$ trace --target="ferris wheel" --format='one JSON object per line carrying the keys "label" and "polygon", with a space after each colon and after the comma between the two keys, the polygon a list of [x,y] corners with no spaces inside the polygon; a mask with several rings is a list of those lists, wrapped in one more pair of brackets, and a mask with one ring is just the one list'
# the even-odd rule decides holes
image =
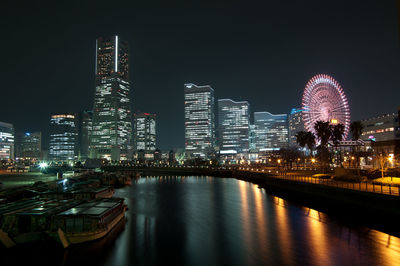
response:
{"label": "ferris wheel", "polygon": [[302,113],[305,129],[316,135],[314,127],[315,123],[318,121],[330,122],[330,124],[343,124],[345,128],[343,137],[344,141],[347,137],[349,131],[350,121],[350,114],[349,105],[345,93],[337,81],[330,76],[325,74],[320,74],[311,78],[304,89],[302,100],[302,107],[303,111]]}

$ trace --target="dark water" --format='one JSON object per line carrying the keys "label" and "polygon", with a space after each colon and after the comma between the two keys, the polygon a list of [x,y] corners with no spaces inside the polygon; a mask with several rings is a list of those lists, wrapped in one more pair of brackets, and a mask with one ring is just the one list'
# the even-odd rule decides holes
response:
{"label": "dark water", "polygon": [[378,231],[363,227],[347,226],[339,220],[312,209],[295,205],[280,198],[266,194],[265,191],[250,183],[238,180],[206,177],[150,177],[140,179],[130,187],[118,189],[115,196],[124,197],[129,207],[126,224],[121,223],[117,229],[104,239],[89,244],[74,246],[65,251],[57,247],[46,245],[15,249],[4,256],[6,264],[19,264],[29,261],[31,266],[38,263],[50,265],[285,265],[400,265],[400,239]]}

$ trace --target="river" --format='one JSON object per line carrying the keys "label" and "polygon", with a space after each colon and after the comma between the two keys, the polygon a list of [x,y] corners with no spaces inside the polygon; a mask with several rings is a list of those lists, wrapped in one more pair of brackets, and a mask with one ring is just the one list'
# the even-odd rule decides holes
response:
{"label": "river", "polygon": [[[64,250],[48,245],[37,246],[30,248],[25,247],[13,250],[7,255],[6,264],[17,264],[28,261],[34,264],[40,262],[44,265],[190,265],[395,265],[400,263],[400,238],[362,226],[350,225],[340,219],[268,194],[256,185],[247,182],[229,178],[197,177],[164,177],[139,178],[132,186],[117,189],[115,196],[124,197],[129,207],[126,222],[121,224],[107,237],[99,241],[77,246]],[[25,254],[26,257],[17,258],[18,254]]]}

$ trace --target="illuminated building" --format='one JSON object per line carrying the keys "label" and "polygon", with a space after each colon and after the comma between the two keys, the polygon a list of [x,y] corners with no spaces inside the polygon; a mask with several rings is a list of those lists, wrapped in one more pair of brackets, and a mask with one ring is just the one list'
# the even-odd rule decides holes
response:
{"label": "illuminated building", "polygon": [[15,139],[16,149],[16,156],[17,158],[30,159],[34,159],[38,160],[41,159],[41,153],[42,151],[41,146],[42,140],[42,136],[41,132],[18,132],[16,135],[16,141]]}
{"label": "illuminated building", "polygon": [[13,125],[8,123],[2,122],[0,122],[0,160],[14,159],[14,130]]}
{"label": "illuminated building", "polygon": [[230,99],[218,99],[218,124],[220,151],[220,155],[229,155],[247,153],[249,150],[249,136],[250,130],[249,103],[246,101],[242,101],[236,102]]}
{"label": "illuminated building", "polygon": [[[393,113],[391,114],[386,114],[371,118],[360,121],[364,127],[362,131],[361,139],[366,142],[370,143],[372,148],[375,155],[393,156],[396,158],[398,158],[400,154],[400,134],[399,113]],[[379,159],[374,158],[374,163],[375,167],[380,167]]]}
{"label": "illuminated building", "polygon": [[361,139],[365,141],[371,140],[376,142],[400,139],[399,122],[399,117],[397,113],[390,114],[385,114],[380,116],[374,117],[367,119],[361,121],[364,127],[362,131]]}
{"label": "illuminated building", "polygon": [[287,114],[277,114],[275,115],[268,112],[254,112],[255,138],[255,148],[259,151],[268,151],[277,150],[288,147],[288,125]]}
{"label": "illuminated building", "polygon": [[290,113],[289,116],[289,145],[294,147],[298,147],[297,141],[296,140],[296,136],[297,132],[301,131],[305,131],[304,124],[302,117],[302,109],[300,108],[293,108]]}
{"label": "illuminated building", "polygon": [[134,114],[134,148],[135,152],[142,150],[145,152],[154,152],[156,149],[156,115],[147,113]]}
{"label": "illuminated building", "polygon": [[117,36],[106,38],[97,38],[96,43],[95,85],[95,91],[93,115],[93,124],[90,142],[90,157],[95,158],[104,158],[114,160],[127,159],[129,150],[130,137],[132,133],[132,126],[129,94],[130,94],[129,74],[128,53],[128,43],[123,41]]}
{"label": "illuminated building", "polygon": [[190,158],[209,158],[214,152],[215,132],[214,99],[214,90],[209,86],[199,86],[189,83],[184,85],[184,105],[185,139],[185,153]]}
{"label": "illuminated building", "polygon": [[78,155],[79,159],[84,159],[88,158],[89,154],[89,146],[90,138],[92,130],[92,124],[93,112],[91,111],[83,111],[79,113],[78,143],[78,147],[79,153]]}
{"label": "illuminated building", "polygon": [[50,122],[49,143],[49,156],[51,160],[59,161],[72,160],[74,159],[77,153],[78,131],[78,117],[74,114],[57,114],[51,116]]}

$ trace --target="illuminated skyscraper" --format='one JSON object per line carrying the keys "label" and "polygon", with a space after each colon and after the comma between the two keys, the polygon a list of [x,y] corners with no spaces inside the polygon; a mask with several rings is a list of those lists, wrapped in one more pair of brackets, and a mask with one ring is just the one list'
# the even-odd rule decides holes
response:
{"label": "illuminated skyscraper", "polygon": [[130,100],[129,68],[128,59],[129,52],[128,43],[123,41],[117,36],[106,38],[98,38],[96,41],[96,56],[95,79],[95,92],[93,114],[93,123],[92,134],[90,142],[90,155],[94,158],[105,158],[113,160],[127,159],[128,155],[130,137],[132,132]]}
{"label": "illuminated skyscraper", "polygon": [[50,159],[60,161],[73,160],[77,154],[78,130],[78,117],[74,114],[57,114],[51,116],[50,123],[50,130],[49,155]]}
{"label": "illuminated skyscraper", "polygon": [[184,89],[185,131],[185,151],[188,157],[193,158],[208,158],[213,154],[214,150],[215,135],[214,99],[214,90],[209,86],[198,86],[190,83],[184,85]]}
{"label": "illuminated skyscraper", "polygon": [[259,151],[266,151],[277,150],[288,147],[288,125],[287,114],[279,114],[275,115],[268,112],[254,112],[254,119],[256,139],[256,149]]}
{"label": "illuminated skyscraper", "polygon": [[302,109],[300,108],[294,108],[290,111],[292,112],[289,115],[289,145],[294,147],[298,147],[299,145],[297,144],[296,137],[297,132],[301,131],[305,131],[304,123],[302,117]]}
{"label": "illuminated skyscraper", "polygon": [[219,138],[220,154],[225,155],[243,153],[247,153],[249,150],[249,135],[250,131],[249,114],[249,103],[245,101],[236,102],[230,99],[218,99],[218,108]]}
{"label": "illuminated skyscraper", "polygon": [[13,125],[8,123],[0,122],[0,160],[13,159],[14,159],[14,130]]}
{"label": "illuminated skyscraper", "polygon": [[142,150],[146,152],[154,152],[156,149],[156,115],[147,113],[134,114],[134,148],[135,152]]}
{"label": "illuminated skyscraper", "polygon": [[79,159],[84,159],[88,158],[89,154],[89,146],[92,129],[92,125],[93,113],[92,111],[83,111],[79,113],[79,127],[78,131],[79,131],[78,141]]}

